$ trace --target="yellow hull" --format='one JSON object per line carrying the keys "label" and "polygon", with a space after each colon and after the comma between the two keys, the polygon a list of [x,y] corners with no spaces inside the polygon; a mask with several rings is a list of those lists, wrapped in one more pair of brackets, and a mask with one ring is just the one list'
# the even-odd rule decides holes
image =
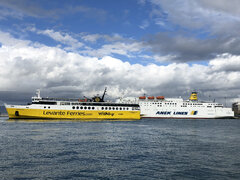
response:
{"label": "yellow hull", "polygon": [[10,119],[81,119],[88,120],[92,119],[97,120],[110,120],[114,119],[121,120],[136,120],[140,119],[140,111],[113,111],[105,110],[107,111],[93,110],[58,110],[50,109],[52,110],[42,109],[36,109],[16,108],[6,108]]}

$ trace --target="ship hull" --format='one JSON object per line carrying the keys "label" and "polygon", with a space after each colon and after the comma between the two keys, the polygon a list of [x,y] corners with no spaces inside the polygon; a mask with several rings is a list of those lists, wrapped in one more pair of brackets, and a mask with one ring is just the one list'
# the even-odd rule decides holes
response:
{"label": "ship hull", "polygon": [[162,109],[158,107],[154,108],[153,106],[151,110],[149,109],[145,109],[142,105],[141,109],[141,118],[150,118],[169,119],[215,119],[232,118],[235,116],[234,115],[230,108],[217,108],[213,109],[201,108],[196,109],[198,108],[193,109],[189,108],[183,108],[179,107],[178,109],[176,108],[166,108]]}
{"label": "ship hull", "polygon": [[8,113],[9,119],[72,119],[95,120],[99,119],[104,120],[136,120],[140,119],[140,112],[138,111],[111,111],[91,110],[67,110],[49,109],[51,110],[45,109],[41,109],[21,108],[16,108],[6,107],[6,109]]}
{"label": "ship hull", "polygon": [[141,118],[146,118],[150,119],[148,118],[155,119],[231,119],[235,118],[232,116],[228,116],[214,117],[188,117],[190,116],[182,117],[160,117],[162,116],[157,117],[149,116],[141,115]]}

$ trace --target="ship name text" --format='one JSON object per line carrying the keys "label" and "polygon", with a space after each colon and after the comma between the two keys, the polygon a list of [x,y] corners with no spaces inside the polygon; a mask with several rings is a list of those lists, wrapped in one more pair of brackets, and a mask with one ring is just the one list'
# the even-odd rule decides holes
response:
{"label": "ship name text", "polygon": [[68,112],[60,111],[43,111],[43,115],[47,115],[58,116],[62,116],[66,115],[71,116],[81,116],[86,114],[83,112],[76,112],[66,111]]}
{"label": "ship name text", "polygon": [[114,113],[106,112],[100,112],[97,114],[101,115],[105,115],[114,116]]}
{"label": "ship name text", "polygon": [[174,112],[176,111],[173,112],[169,111],[158,111],[157,110],[156,115],[188,115],[188,112],[184,112],[178,111]]}

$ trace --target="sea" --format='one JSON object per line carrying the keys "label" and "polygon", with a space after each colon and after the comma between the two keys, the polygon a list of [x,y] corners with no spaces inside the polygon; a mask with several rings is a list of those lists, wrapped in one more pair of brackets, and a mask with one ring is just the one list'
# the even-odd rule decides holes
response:
{"label": "sea", "polygon": [[202,120],[198,119],[194,120],[186,119],[144,119],[132,121],[104,121],[50,120],[10,120],[6,117],[0,117],[0,180],[48,179],[57,180],[63,179],[104,180],[130,180],[189,179],[215,180],[228,179],[240,179],[240,119],[214,119]]}

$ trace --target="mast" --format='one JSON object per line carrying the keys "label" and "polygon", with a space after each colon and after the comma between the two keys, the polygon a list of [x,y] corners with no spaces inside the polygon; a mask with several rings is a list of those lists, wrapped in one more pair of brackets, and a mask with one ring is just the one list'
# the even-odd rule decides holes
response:
{"label": "mast", "polygon": [[107,87],[105,87],[105,89],[101,99],[102,101],[103,103],[104,101],[104,97],[106,93],[107,89]]}
{"label": "mast", "polygon": [[37,96],[35,97],[40,98],[41,98],[40,93],[40,89],[38,89],[37,88],[36,93]]}

